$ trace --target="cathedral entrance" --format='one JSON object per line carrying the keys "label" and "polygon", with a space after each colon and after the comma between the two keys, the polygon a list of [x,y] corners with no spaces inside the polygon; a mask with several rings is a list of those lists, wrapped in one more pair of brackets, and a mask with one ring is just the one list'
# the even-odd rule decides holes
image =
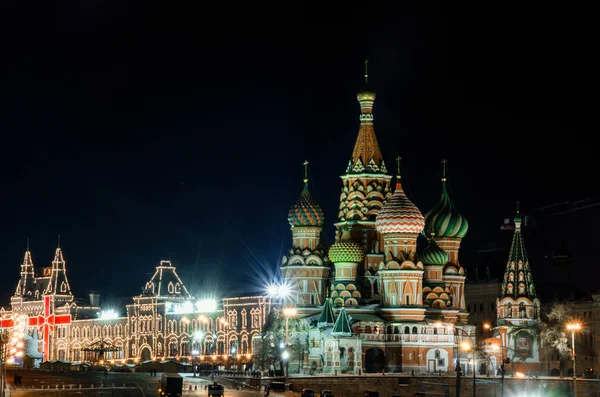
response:
{"label": "cathedral entrance", "polygon": [[385,366],[385,354],[381,349],[377,348],[371,348],[366,351],[365,358],[365,371],[368,373],[381,373]]}
{"label": "cathedral entrance", "polygon": [[141,357],[141,361],[146,361],[151,360],[151,352],[149,347],[147,346],[143,348],[142,348],[140,353]]}

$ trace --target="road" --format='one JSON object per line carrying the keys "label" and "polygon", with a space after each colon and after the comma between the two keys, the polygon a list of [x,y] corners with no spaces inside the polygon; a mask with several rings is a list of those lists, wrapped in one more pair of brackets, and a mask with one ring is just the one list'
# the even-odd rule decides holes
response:
{"label": "road", "polygon": [[[32,371],[18,371],[22,378],[22,384],[18,386],[13,385],[14,373],[10,372],[7,375],[7,382],[11,388],[13,396],[19,397],[34,396],[40,397],[45,396],[61,397],[74,395],[101,395],[143,397],[156,397],[161,376],[160,372],[154,377],[148,373],[88,372],[54,372]],[[184,396],[207,396],[205,386],[213,382],[208,378],[194,377],[189,374],[182,374],[184,378]],[[241,387],[245,390],[237,390],[238,386],[228,379],[216,378],[217,381],[225,386],[225,397],[264,397],[263,391]],[[287,392],[272,392],[269,397],[298,397],[299,393]]]}

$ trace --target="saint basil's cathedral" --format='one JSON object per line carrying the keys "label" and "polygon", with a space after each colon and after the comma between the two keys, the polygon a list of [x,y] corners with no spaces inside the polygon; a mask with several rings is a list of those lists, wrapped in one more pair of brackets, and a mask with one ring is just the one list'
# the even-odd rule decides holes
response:
{"label": "saint basil's cathedral", "polygon": [[[356,95],[360,106],[360,128],[343,180],[334,243],[328,250],[320,241],[326,215],[310,194],[306,169],[301,194],[288,213],[292,236],[292,247],[282,259],[280,269],[283,280],[293,291],[289,298],[276,302],[269,296],[225,298],[220,309],[197,306],[170,262],[162,261],[140,294],[126,308],[126,316],[98,320],[99,304],[91,298],[89,306],[78,304],[71,293],[61,248],[57,248],[53,263],[36,277],[29,249],[25,254],[19,282],[9,311],[0,310],[0,329],[23,326],[27,331],[27,356],[43,360],[86,361],[85,354],[100,346],[104,357],[112,363],[134,365],[140,361],[174,359],[200,362],[225,367],[243,368],[264,366],[257,357],[270,331],[265,325],[270,311],[284,313],[279,307],[295,307],[293,325],[286,337],[298,344],[293,360],[301,372],[346,373],[381,372],[450,373],[459,365],[468,369],[468,354],[457,351],[457,339],[474,342],[475,328],[469,324],[464,292],[466,274],[459,260],[460,246],[468,231],[468,222],[453,204],[446,187],[445,160],[442,167],[441,192],[438,202],[424,216],[403,190],[399,161],[395,177],[389,173],[378,144],[374,128],[373,108],[376,96],[372,90],[365,89]],[[533,329],[539,322],[540,303],[536,296],[517,216],[515,220],[515,235],[498,304],[498,344],[519,347],[530,363],[539,362],[539,343],[535,333],[519,334],[526,327]],[[419,236],[428,242],[422,250],[416,250]]]}

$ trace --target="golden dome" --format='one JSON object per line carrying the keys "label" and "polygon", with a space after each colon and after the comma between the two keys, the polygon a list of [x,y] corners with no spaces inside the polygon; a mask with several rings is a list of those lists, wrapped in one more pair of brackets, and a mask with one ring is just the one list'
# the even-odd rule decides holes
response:
{"label": "golden dome", "polygon": [[357,96],[358,101],[374,101],[376,97],[376,96],[375,92],[367,91],[362,91],[358,93]]}

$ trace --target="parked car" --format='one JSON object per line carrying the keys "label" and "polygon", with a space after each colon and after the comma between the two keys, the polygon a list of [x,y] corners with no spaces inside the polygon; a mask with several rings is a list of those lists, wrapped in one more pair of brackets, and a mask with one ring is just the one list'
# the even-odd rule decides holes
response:
{"label": "parked car", "polygon": [[310,389],[303,389],[302,392],[301,397],[315,397],[314,391]]}
{"label": "parked car", "polygon": [[326,394],[330,394],[333,395],[332,391],[330,390],[322,390],[320,394],[321,397],[325,397]]}

